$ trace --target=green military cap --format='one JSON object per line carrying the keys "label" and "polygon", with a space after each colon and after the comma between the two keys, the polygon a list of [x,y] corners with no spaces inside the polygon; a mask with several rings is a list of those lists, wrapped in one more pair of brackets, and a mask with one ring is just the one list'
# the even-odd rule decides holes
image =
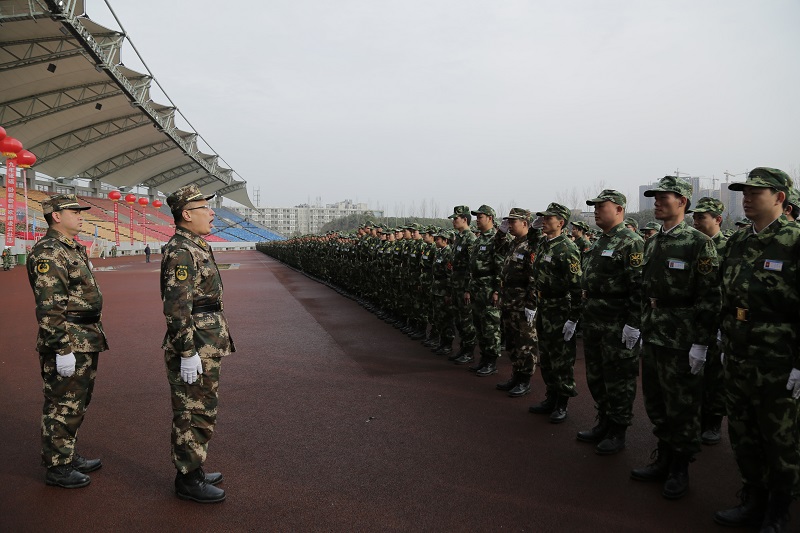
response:
{"label": "green military cap", "polygon": [[78,199],[75,194],[57,194],[42,202],[42,210],[43,214],[48,214],[66,209],[71,210],[77,210],[81,211],[90,209],[90,206],[86,206],[79,204]]}
{"label": "green military cap", "polygon": [[439,228],[433,225],[430,225],[425,228],[425,233],[435,235],[439,232]]}
{"label": "green military cap", "polygon": [[745,227],[750,226],[752,225],[752,221],[745,217],[733,223],[738,227]]}
{"label": "green military cap", "polygon": [[687,213],[703,213],[708,212],[715,216],[721,215],[724,211],[724,205],[720,200],[709,197],[702,197],[697,203],[695,207],[687,211]]}
{"label": "green military cap", "polygon": [[569,222],[571,216],[571,212],[566,206],[556,203],[550,203],[545,211],[535,213],[538,216],[558,216],[562,218],[567,222]]}
{"label": "green military cap", "polygon": [[485,215],[490,216],[494,218],[496,215],[495,210],[491,207],[487,205],[482,205],[476,210],[471,212],[472,215],[484,214]]}
{"label": "green military cap", "polygon": [[648,222],[642,229],[643,231],[647,230],[651,230],[660,231],[662,227],[661,224],[654,222]]}
{"label": "green military cap", "polygon": [[610,189],[604,189],[597,197],[586,201],[586,204],[591,206],[605,202],[610,201],[625,208],[626,206],[626,196],[618,191]]}
{"label": "green military cap", "polygon": [[437,237],[445,239],[449,239],[449,235],[450,231],[443,229],[435,233],[434,237]]}
{"label": "green military cap", "polygon": [[470,215],[470,210],[468,206],[464,205],[460,206],[456,206],[455,205],[453,214],[448,217],[450,219],[454,219],[460,216]]}
{"label": "green military cap", "polygon": [[673,192],[690,199],[692,192],[692,188],[689,182],[681,178],[674,176],[664,176],[654,188],[644,191],[643,195],[646,197],[653,197],[656,193],[663,192]]}
{"label": "green military cap", "polygon": [[509,219],[518,219],[525,220],[530,222],[531,216],[531,211],[521,208],[511,208],[509,215],[503,218],[504,220]]}
{"label": "green military cap", "polygon": [[194,201],[207,200],[214,198],[215,194],[205,195],[200,191],[197,185],[188,185],[183,187],[182,187],[168,196],[166,200],[169,207],[173,213],[182,211],[187,204]]}
{"label": "green military cap", "polygon": [[791,188],[787,195],[787,199],[789,204],[796,208],[800,208],[800,194],[795,188]]}
{"label": "green military cap", "polygon": [[421,231],[423,230],[423,226],[418,223],[412,223],[407,225],[407,229],[411,230],[412,231]]}
{"label": "green military cap", "polygon": [[629,217],[624,219],[623,224],[633,226],[634,230],[638,231],[639,226],[637,221],[634,219]]}
{"label": "green military cap", "polygon": [[585,222],[581,221],[575,221],[571,222],[572,226],[576,227],[580,229],[585,232],[589,232],[590,228]]}
{"label": "green military cap", "polygon": [[778,169],[763,167],[759,167],[751,170],[745,182],[731,183],[728,187],[730,190],[739,191],[743,190],[746,186],[752,187],[771,188],[788,193],[793,186],[792,180],[786,173]]}

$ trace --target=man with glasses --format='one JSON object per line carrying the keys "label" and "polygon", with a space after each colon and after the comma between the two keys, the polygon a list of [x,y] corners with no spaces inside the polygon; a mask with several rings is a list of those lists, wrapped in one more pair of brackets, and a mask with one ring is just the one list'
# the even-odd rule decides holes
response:
{"label": "man with glasses", "polygon": [[222,481],[221,473],[205,473],[202,467],[206,459],[208,442],[213,434],[217,412],[219,375],[222,357],[234,352],[235,348],[223,310],[222,297],[223,290],[222,281],[210,247],[202,237],[212,232],[214,212],[208,202],[214,195],[203,195],[195,184],[180,188],[166,198],[175,221],[176,232],[166,245],[161,265],[161,292],[167,329],[163,345],[173,408],[172,458],[177,471],[175,482],[176,493],[179,498],[204,503],[213,503],[225,500],[225,492],[214,485]]}

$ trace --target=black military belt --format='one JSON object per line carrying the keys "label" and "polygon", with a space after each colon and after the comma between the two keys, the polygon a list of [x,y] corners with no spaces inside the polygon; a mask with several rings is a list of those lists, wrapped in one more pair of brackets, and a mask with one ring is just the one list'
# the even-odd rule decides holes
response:
{"label": "black military belt", "polygon": [[102,314],[95,312],[67,312],[66,317],[66,321],[70,323],[83,325],[94,324],[99,322]]}
{"label": "black military belt", "polygon": [[648,297],[651,309],[680,308],[686,308],[693,307],[695,303],[695,299],[681,298],[672,299],[668,298],[660,298]]}
{"label": "black military belt", "polygon": [[222,310],[222,307],[220,303],[216,303],[214,304],[202,305],[194,306],[192,310],[192,314],[218,312]]}
{"label": "black military belt", "polygon": [[629,298],[629,294],[624,294],[602,293],[585,290],[582,290],[582,299],[595,299],[606,300],[621,299],[625,299]]}
{"label": "black military belt", "polygon": [[537,289],[536,294],[539,299],[553,299],[566,298],[569,293],[548,293]]}
{"label": "black military belt", "polygon": [[766,311],[754,310],[738,307],[732,307],[727,310],[733,315],[736,320],[746,322],[775,323],[798,323],[798,317],[789,317],[785,314],[781,313],[775,313]]}

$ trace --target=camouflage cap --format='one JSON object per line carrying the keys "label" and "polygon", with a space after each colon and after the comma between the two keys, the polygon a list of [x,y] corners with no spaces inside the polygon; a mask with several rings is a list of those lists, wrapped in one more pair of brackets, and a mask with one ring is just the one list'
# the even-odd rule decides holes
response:
{"label": "camouflage cap", "polygon": [[673,192],[687,198],[691,198],[692,190],[691,184],[687,181],[681,178],[674,176],[664,176],[654,188],[644,191],[643,195],[646,197],[653,197],[656,193],[663,192]]}
{"label": "camouflage cap", "polygon": [[746,227],[752,225],[752,221],[745,217],[733,223],[738,227]]}
{"label": "camouflage cap", "polygon": [[491,207],[487,205],[482,205],[476,210],[471,212],[472,216],[473,215],[483,214],[495,218],[496,216],[495,210]]}
{"label": "camouflage cap", "polygon": [[464,205],[461,206],[456,206],[455,205],[453,214],[448,217],[450,219],[454,219],[458,217],[459,216],[469,215],[470,214],[470,210],[468,206]]}
{"label": "camouflage cap", "polygon": [[503,218],[504,220],[509,219],[517,219],[526,220],[530,223],[531,215],[531,211],[521,208],[511,208],[509,215]]}
{"label": "camouflage cap", "polygon": [[590,230],[590,227],[585,222],[581,221],[575,221],[571,222],[572,226],[582,230],[582,231],[586,232]]}
{"label": "camouflage cap", "polygon": [[571,216],[571,212],[566,206],[556,203],[550,203],[545,211],[535,213],[538,216],[558,216],[562,218],[567,222],[569,222]]}
{"label": "camouflage cap", "polygon": [[182,187],[168,196],[166,200],[169,207],[172,212],[178,212],[184,209],[187,204],[194,201],[209,200],[215,197],[215,194],[205,195],[200,191],[197,185],[189,185]]}
{"label": "camouflage cap", "polygon": [[425,232],[426,234],[430,234],[434,235],[438,233],[441,229],[436,226],[432,225],[430,225],[426,227]]}
{"label": "camouflage cap", "polygon": [[42,202],[42,210],[43,214],[50,214],[54,212],[67,209],[72,210],[87,210],[92,207],[79,204],[77,196],[73,194],[57,194]]}
{"label": "camouflage cap", "polygon": [[586,204],[591,206],[605,202],[610,201],[625,208],[627,199],[625,195],[618,191],[610,189],[604,189],[597,197],[586,201]]}
{"label": "camouflage cap", "polygon": [[406,224],[405,229],[412,231],[420,231],[424,228],[418,223],[411,223],[407,225]]}
{"label": "camouflage cap", "polygon": [[796,208],[800,208],[800,192],[793,188],[791,188],[787,195],[787,199],[789,204]]}
{"label": "camouflage cap", "polygon": [[792,179],[784,172],[778,169],[763,167],[757,167],[749,172],[746,182],[731,183],[728,187],[730,190],[739,191],[743,190],[746,186],[750,187],[773,188],[788,194],[789,190],[793,187]]}
{"label": "camouflage cap", "polygon": [[634,219],[629,217],[624,219],[623,224],[633,226],[634,230],[638,231],[639,227],[638,222]]}
{"label": "camouflage cap", "polygon": [[704,197],[699,200],[694,208],[686,211],[688,213],[703,213],[708,212],[715,216],[721,215],[724,211],[724,205],[720,200],[709,197]]}
{"label": "camouflage cap", "polygon": [[642,229],[642,231],[651,230],[660,231],[662,227],[661,224],[654,222],[648,222]]}

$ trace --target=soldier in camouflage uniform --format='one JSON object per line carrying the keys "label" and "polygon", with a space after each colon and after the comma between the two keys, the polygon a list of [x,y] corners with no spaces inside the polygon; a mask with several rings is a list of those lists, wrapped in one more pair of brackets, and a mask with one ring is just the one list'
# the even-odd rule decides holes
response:
{"label": "soldier in camouflage uniform", "polygon": [[438,347],[440,342],[439,335],[436,325],[433,319],[433,308],[434,304],[432,271],[436,253],[435,236],[438,232],[438,228],[434,226],[429,226],[425,228],[423,236],[423,242],[421,246],[421,267],[420,284],[421,318],[423,322],[423,329],[426,333],[425,338],[422,344],[427,347]]}
{"label": "soldier in camouflage uniform", "polygon": [[572,228],[571,232],[574,240],[572,241],[576,244],[581,254],[582,258],[588,250],[591,244],[586,236],[586,232],[591,228],[583,221],[573,221],[571,224]]}
{"label": "soldier in camouflage uniform", "polygon": [[539,355],[535,324],[536,302],[532,288],[534,280],[533,271],[533,263],[534,255],[528,237],[529,226],[531,222],[531,212],[521,208],[512,208],[498,231],[498,236],[505,232],[501,230],[506,227],[513,240],[503,238],[498,251],[502,251],[505,257],[501,273],[500,305],[502,313],[503,330],[506,336],[505,341],[512,367],[511,379],[496,385],[497,390],[507,391],[510,397],[520,397],[528,394],[531,390],[530,381],[538,363]]}
{"label": "soldier in camouflage uniform", "polygon": [[643,306],[642,327],[643,351],[642,384],[646,409],[659,442],[654,462],[631,472],[632,479],[664,482],[662,495],[670,500],[682,497],[688,489],[688,466],[700,448],[700,407],[702,395],[702,370],[708,347],[715,342],[720,301],[717,252],[710,238],[685,223],[685,212],[690,206],[691,186],[686,180],[666,175],[655,188],[644,192],[645,196],[655,197],[655,217],[664,223],[661,232],[645,242],[642,295]]}
{"label": "soldier in camouflage uniform", "polygon": [[477,333],[473,322],[472,305],[464,296],[468,291],[471,249],[477,238],[469,227],[472,217],[469,206],[454,206],[454,213],[448,217],[452,222],[456,235],[453,251],[451,281],[452,295],[451,299],[454,310],[455,321],[460,340],[460,350],[447,359],[454,360],[462,359],[466,363],[471,362],[477,340]]}
{"label": "soldier in camouflage uniform", "polygon": [[577,432],[577,440],[596,444],[596,454],[609,455],[621,451],[625,445],[627,427],[631,426],[639,365],[637,353],[634,349],[639,339],[641,307],[641,270],[644,240],[623,223],[627,198],[619,191],[606,189],[595,198],[586,201],[587,205],[594,207],[595,221],[603,233],[584,257],[581,283],[583,300],[582,319],[587,383],[598,411],[596,426],[589,430]]}
{"label": "soldier in camouflage uniform", "polygon": [[11,251],[9,247],[5,247],[2,252],[2,256],[3,270],[6,271],[10,270],[12,266],[12,256]]}
{"label": "soldier in camouflage uniform", "polygon": [[661,225],[655,222],[649,222],[642,228],[641,232],[645,239],[645,240],[650,238],[658,233],[661,229]]}
{"label": "soldier in camouflage uniform", "polygon": [[638,233],[638,222],[634,219],[630,217],[626,217],[624,221],[625,226],[635,233]]}
{"label": "soldier in camouflage uniform", "polygon": [[[470,257],[470,274],[468,288],[464,295],[465,300],[472,306],[473,318],[481,356],[479,362],[468,369],[481,377],[488,376],[497,373],[496,362],[500,355],[500,311],[499,304],[500,272],[504,256],[498,249],[507,238],[506,234],[496,239],[494,226],[495,210],[487,205],[483,205],[477,210],[470,213],[475,216],[480,235],[473,244]],[[456,359],[456,364],[466,364],[472,360],[472,355]]]}
{"label": "soldier in camouflage uniform", "polygon": [[202,467],[207,457],[207,447],[214,430],[217,413],[219,376],[222,358],[236,350],[223,311],[223,289],[221,277],[210,248],[202,236],[210,234],[213,227],[214,213],[207,201],[215,195],[205,196],[194,184],[180,188],[166,199],[175,220],[176,231],[165,247],[161,265],[161,293],[167,329],[163,344],[173,411],[172,457],[176,470],[175,489],[178,497],[203,503],[223,502],[226,493],[214,485],[222,481],[221,473],[205,473]]}
{"label": "soldier in camouflage uniform", "polygon": [[454,307],[452,303],[452,295],[453,291],[450,282],[452,271],[453,250],[450,244],[455,238],[454,232],[441,230],[435,237],[436,250],[433,262],[431,275],[433,279],[432,287],[433,305],[433,319],[434,327],[439,336],[439,344],[433,348],[435,354],[449,356],[452,352],[452,345],[454,338]]}
{"label": "soldier in camouflage uniform", "polygon": [[715,513],[715,522],[730,526],[750,525],[761,526],[764,532],[788,531],[789,505],[800,489],[800,434],[797,427],[800,414],[800,352],[797,347],[800,329],[800,228],[782,215],[782,205],[793,186],[789,176],[777,169],[759,167],[751,170],[745,183],[730,183],[729,189],[743,191],[744,214],[754,223],[751,229],[735,233],[728,241],[722,263],[722,335],[724,346],[724,373],[729,435],[743,483],[740,506]]}
{"label": "soldier in camouflage uniform", "polygon": [[[708,445],[713,445],[719,443],[721,439],[721,423],[725,412],[722,364],[720,358],[720,347],[718,342],[713,342],[709,347],[703,372],[703,392],[701,412],[701,443]],[[727,239],[723,234],[720,227],[724,210],[724,204],[719,200],[709,197],[703,197],[698,202],[696,206],[687,212],[692,213],[694,228],[700,231],[711,238],[716,249],[718,257],[723,257]]]}
{"label": "soldier in camouflage uniform", "polygon": [[570,210],[561,204],[551,202],[546,211],[537,213],[543,220],[543,237],[535,252],[534,271],[534,289],[537,302],[536,327],[539,343],[541,372],[546,388],[546,397],[541,403],[530,408],[530,412],[537,414],[549,414],[551,423],[561,423],[566,419],[568,399],[577,395],[574,377],[574,364],[576,356],[576,342],[574,336],[581,309],[581,264],[580,253],[576,245],[564,235],[563,229],[570,219]]}
{"label": "soldier in camouflage uniform", "polygon": [[87,473],[101,468],[100,459],[86,459],[75,451],[77,434],[91,400],[100,352],[108,349],[101,322],[102,295],[93,275],[85,247],[73,239],[80,233],[83,219],[81,212],[90,208],[80,205],[75,195],[58,194],[42,202],[42,210],[49,227],[45,236],[35,244],[27,260],[27,272],[36,302],[36,314],[39,326],[36,347],[38,352],[43,383],[44,401],[41,427],[42,435],[42,465],[47,467],[46,484],[68,488],[84,487],[91,482]]}

